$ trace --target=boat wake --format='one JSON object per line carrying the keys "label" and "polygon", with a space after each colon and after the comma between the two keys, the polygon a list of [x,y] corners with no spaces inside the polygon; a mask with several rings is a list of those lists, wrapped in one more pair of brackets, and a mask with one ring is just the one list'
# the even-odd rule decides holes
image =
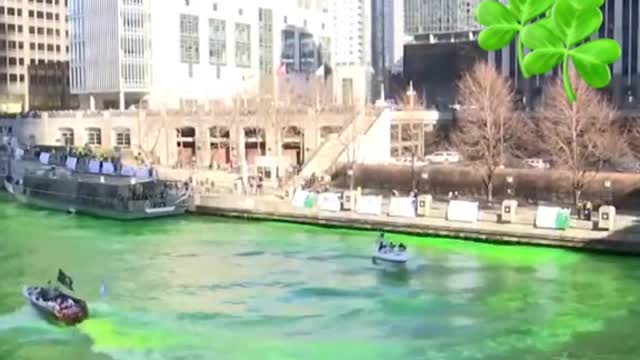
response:
{"label": "boat wake", "polygon": [[93,352],[108,356],[115,360],[152,360],[199,359],[206,355],[211,355],[213,349],[209,337],[202,335],[207,333],[207,329],[193,329],[189,321],[182,321],[177,317],[173,318],[169,316],[165,318],[159,315],[130,312],[124,313],[105,304],[92,304],[90,318],[76,326],[77,330],[91,340]]}
{"label": "boat wake", "polygon": [[0,316],[0,337],[7,335],[18,336],[21,342],[44,341],[65,340],[71,338],[73,334],[66,329],[52,324],[44,320],[42,316],[30,305],[25,305],[14,312]]}

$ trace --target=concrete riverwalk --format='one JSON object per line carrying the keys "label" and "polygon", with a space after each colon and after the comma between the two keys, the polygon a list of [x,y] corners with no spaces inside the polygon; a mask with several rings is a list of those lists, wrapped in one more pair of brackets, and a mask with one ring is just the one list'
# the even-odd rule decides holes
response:
{"label": "concrete riverwalk", "polygon": [[535,207],[519,207],[516,221],[508,224],[498,223],[498,211],[493,209],[481,210],[479,222],[475,223],[459,223],[445,220],[447,203],[437,202],[432,204],[430,216],[413,218],[392,217],[385,215],[364,215],[346,211],[336,212],[320,211],[316,208],[309,209],[294,207],[290,201],[271,196],[245,196],[226,194],[200,196],[195,205],[195,213],[249,219],[283,221],[304,224],[403,233],[421,236],[433,236],[448,237],[490,243],[534,245],[633,255],[640,255],[640,230],[637,226],[638,217],[619,214],[616,220],[616,229],[612,231],[592,231],[592,222],[573,219],[569,230],[556,230],[538,229],[533,226],[536,211]]}

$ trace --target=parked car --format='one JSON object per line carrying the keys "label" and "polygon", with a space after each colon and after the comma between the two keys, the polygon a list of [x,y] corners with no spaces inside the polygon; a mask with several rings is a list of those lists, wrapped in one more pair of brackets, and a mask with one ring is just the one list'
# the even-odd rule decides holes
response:
{"label": "parked car", "polygon": [[550,168],[550,164],[543,159],[537,158],[530,158],[524,160],[524,164],[526,167],[538,169],[548,169]]}
{"label": "parked car", "polygon": [[440,152],[435,152],[425,157],[425,162],[428,163],[442,164],[445,163],[455,163],[460,162],[460,156],[457,152],[453,151],[438,151]]}

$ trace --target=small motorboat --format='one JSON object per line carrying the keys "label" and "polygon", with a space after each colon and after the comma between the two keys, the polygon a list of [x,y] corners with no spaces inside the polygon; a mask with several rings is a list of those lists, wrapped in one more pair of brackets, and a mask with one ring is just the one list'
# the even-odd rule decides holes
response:
{"label": "small motorboat", "polygon": [[43,315],[57,321],[70,326],[78,324],[88,318],[89,312],[86,302],[82,300],[64,293],[57,288],[34,286],[25,286],[23,289],[23,294],[35,308]]}
{"label": "small motorboat", "polygon": [[372,258],[374,262],[379,260],[382,261],[397,264],[402,264],[406,263],[409,259],[408,253],[404,250],[384,248],[385,249],[379,250],[377,248]]}

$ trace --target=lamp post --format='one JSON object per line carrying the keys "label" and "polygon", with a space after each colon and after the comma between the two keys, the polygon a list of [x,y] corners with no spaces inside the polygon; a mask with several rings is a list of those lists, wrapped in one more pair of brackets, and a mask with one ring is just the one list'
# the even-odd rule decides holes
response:
{"label": "lamp post", "polygon": [[604,184],[604,194],[603,205],[612,205],[613,200],[612,189],[612,182],[609,180],[605,180],[603,186]]}
{"label": "lamp post", "polygon": [[349,168],[347,171],[347,176],[348,174],[349,180],[350,192],[353,192],[354,188],[354,173],[353,168]]}
{"label": "lamp post", "polygon": [[506,194],[508,198],[511,198],[515,196],[514,180],[513,176],[507,176],[506,179],[507,186],[506,187]]}
{"label": "lamp post", "polygon": [[421,186],[424,193],[428,193],[430,191],[429,186],[429,182],[428,184],[429,178],[429,174],[427,171],[423,171],[421,175],[422,182],[422,186]]}

